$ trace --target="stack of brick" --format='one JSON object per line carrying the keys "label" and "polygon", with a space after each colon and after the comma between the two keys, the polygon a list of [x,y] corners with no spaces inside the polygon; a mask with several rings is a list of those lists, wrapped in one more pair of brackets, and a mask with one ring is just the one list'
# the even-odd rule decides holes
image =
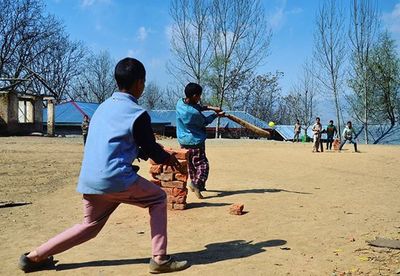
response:
{"label": "stack of brick", "polygon": [[188,169],[187,164],[188,154],[188,150],[175,150],[167,148],[163,148],[168,152],[175,155],[182,167],[181,172],[169,166],[155,163],[154,161],[150,159],[150,173],[152,178],[150,181],[159,186],[166,192],[167,196],[167,203],[168,209],[173,210],[182,210],[186,209],[186,201],[188,190],[187,191]]}

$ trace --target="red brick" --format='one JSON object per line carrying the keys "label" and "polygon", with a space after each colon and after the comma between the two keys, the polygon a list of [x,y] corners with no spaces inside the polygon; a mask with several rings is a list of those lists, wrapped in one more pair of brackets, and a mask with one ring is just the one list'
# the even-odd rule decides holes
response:
{"label": "red brick", "polygon": [[172,181],[174,177],[173,173],[162,173],[158,175],[157,174],[157,179],[161,180],[162,181]]}
{"label": "red brick", "polygon": [[175,203],[173,205],[173,209],[176,210],[182,210],[186,209],[186,205],[185,203],[181,204]]}
{"label": "red brick", "polygon": [[153,173],[155,174],[159,174],[163,172],[163,165],[159,164],[161,165],[153,165],[150,167],[150,171],[149,171],[152,175]]}
{"label": "red brick", "polygon": [[185,196],[189,193],[188,192],[187,188],[182,189],[178,188],[172,188],[171,195],[176,196]]}
{"label": "red brick", "polygon": [[171,167],[173,166],[164,165],[163,167],[163,171],[166,172],[176,172],[183,173],[183,174],[187,172],[188,171],[187,162],[186,160],[178,160],[181,165],[181,169],[179,170],[175,168]]}
{"label": "red brick", "polygon": [[173,188],[168,188],[162,187],[162,190],[164,190],[168,197],[169,196],[173,195]]}
{"label": "red brick", "polygon": [[187,160],[189,155],[189,151],[185,149],[178,149],[180,150],[175,150],[175,155],[178,160]]}
{"label": "red brick", "polygon": [[167,195],[167,202],[170,203],[177,203],[179,204],[186,203],[186,198],[188,197],[184,196],[179,196],[177,197],[169,195],[168,197]]}
{"label": "red brick", "polygon": [[150,183],[151,182],[159,186],[161,186],[161,181],[157,179],[150,179]]}
{"label": "red brick", "polygon": [[188,178],[188,174],[176,173],[174,177],[175,177],[176,180],[184,182],[187,182]]}
{"label": "red brick", "polygon": [[233,215],[241,215],[243,214],[243,210],[244,206],[243,204],[232,204],[229,209],[229,213]]}
{"label": "red brick", "polygon": [[180,172],[171,166],[163,165],[163,166],[162,170],[167,173]]}
{"label": "red brick", "polygon": [[174,188],[178,188],[182,189],[186,188],[186,184],[185,182],[177,181],[162,181],[161,184],[162,187]]}
{"label": "red brick", "polygon": [[185,149],[176,149],[168,148],[164,148],[164,150],[171,154],[175,155],[175,157],[179,160],[187,160],[188,158],[188,153],[189,151]]}

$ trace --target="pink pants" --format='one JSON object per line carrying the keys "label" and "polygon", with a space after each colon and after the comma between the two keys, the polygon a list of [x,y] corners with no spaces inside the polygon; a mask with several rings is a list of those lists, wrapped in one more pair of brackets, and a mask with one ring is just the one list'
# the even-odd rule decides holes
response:
{"label": "pink pants", "polygon": [[100,195],[88,194],[83,194],[84,216],[83,222],[72,227],[59,234],[40,246],[36,250],[40,259],[60,253],[89,240],[95,237],[100,231],[107,221],[110,216],[120,203],[132,204],[144,208],[149,208],[151,232],[152,244],[152,255],[162,255],[166,254],[167,240],[167,224],[166,195],[164,191],[158,186],[139,176],[135,182],[128,190],[121,192]]}

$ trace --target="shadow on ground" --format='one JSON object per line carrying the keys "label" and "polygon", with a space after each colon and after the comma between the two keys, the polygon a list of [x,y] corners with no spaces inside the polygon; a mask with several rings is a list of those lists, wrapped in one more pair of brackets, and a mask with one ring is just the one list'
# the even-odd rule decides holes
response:
{"label": "shadow on ground", "polygon": [[[255,243],[253,241],[237,240],[209,244],[205,245],[205,249],[197,251],[178,253],[173,255],[179,260],[187,260],[192,265],[198,265],[209,264],[227,260],[249,257],[267,251],[263,248],[281,246],[287,243],[285,240],[276,239]],[[102,260],[78,263],[70,263],[60,264],[56,266],[56,270],[68,270],[85,267],[115,266],[137,264],[146,264],[149,262],[149,258],[140,258],[138,259],[129,259],[107,260]]]}
{"label": "shadow on ground", "polygon": [[[191,203],[187,203],[186,209],[191,209],[203,207],[218,207],[231,205],[231,203],[219,203],[201,202],[189,202]],[[209,197],[204,197],[207,198]]]}
{"label": "shadow on ground", "polygon": [[268,189],[263,188],[261,189],[256,189],[236,190],[231,191],[213,190],[209,190],[206,192],[210,192],[217,193],[216,195],[206,196],[206,193],[202,193],[204,197],[210,199],[208,198],[222,197],[234,195],[239,194],[247,194],[252,193],[259,194],[266,193],[270,193],[285,192],[290,193],[303,194],[307,195],[313,193],[305,192],[294,191],[282,189],[276,189],[272,188]]}

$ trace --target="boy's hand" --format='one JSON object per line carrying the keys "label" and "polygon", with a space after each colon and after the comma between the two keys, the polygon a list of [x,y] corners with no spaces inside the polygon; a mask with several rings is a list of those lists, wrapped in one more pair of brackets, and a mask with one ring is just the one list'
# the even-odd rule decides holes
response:
{"label": "boy's hand", "polygon": [[182,171],[183,170],[182,166],[176,158],[175,155],[171,154],[170,157],[163,163],[166,165],[176,169],[179,171]]}
{"label": "boy's hand", "polygon": [[146,161],[149,159],[149,156],[145,153],[141,147],[140,146],[138,150],[138,154],[137,158],[140,163],[140,159],[142,159]]}

